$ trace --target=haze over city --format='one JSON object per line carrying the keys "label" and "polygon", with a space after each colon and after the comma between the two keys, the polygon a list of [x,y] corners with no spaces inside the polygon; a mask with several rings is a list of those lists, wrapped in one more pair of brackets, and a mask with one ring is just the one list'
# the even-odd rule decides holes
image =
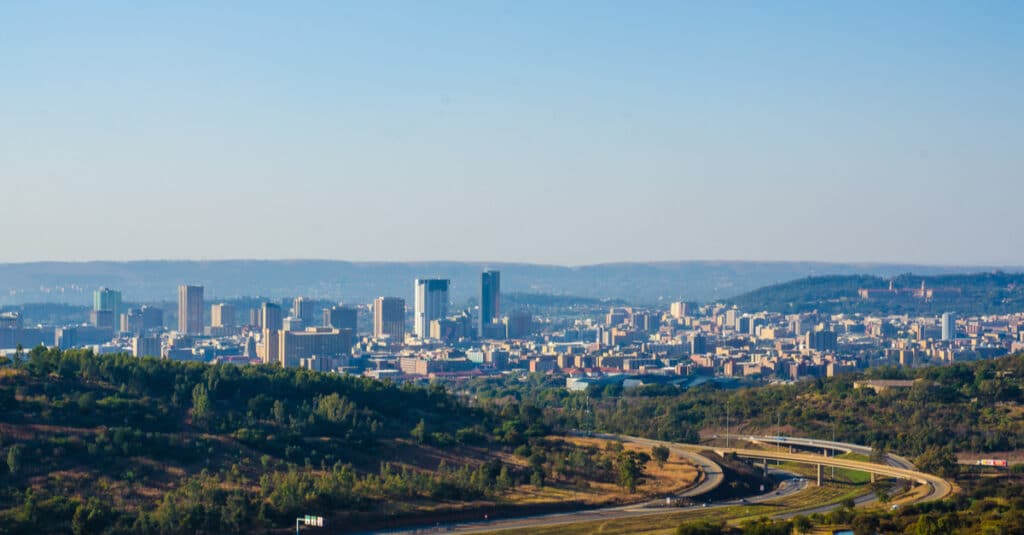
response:
{"label": "haze over city", "polygon": [[761,535],[1024,534],[1024,175],[1024,1],[984,1],[371,0],[82,2],[0,2],[0,534],[149,535],[244,534]]}
{"label": "haze over city", "polygon": [[1024,265],[1024,234],[1014,231],[1024,188],[1024,116],[1021,3],[905,2],[818,3],[534,2],[206,3],[7,3],[1,6],[0,165],[7,231],[0,233],[0,261],[271,258],[515,261],[575,265],[610,261],[704,259],[846,261],[970,265]]}

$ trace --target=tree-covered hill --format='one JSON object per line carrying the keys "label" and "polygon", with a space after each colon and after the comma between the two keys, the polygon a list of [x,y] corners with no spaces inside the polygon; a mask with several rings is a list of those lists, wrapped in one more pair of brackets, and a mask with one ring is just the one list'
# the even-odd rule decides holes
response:
{"label": "tree-covered hill", "polygon": [[[928,276],[905,274],[892,278],[863,275],[809,277],[765,287],[726,300],[744,310],[789,313],[816,311],[834,313],[937,315],[947,311],[965,314],[991,314],[1024,311],[1024,273],[986,273]],[[891,280],[896,289],[917,289],[924,282],[928,288],[958,290],[951,294],[940,293],[930,301],[910,297],[892,299],[883,297],[863,299],[858,295],[858,289],[887,289]]]}
{"label": "tree-covered hill", "polygon": [[[337,522],[379,512],[384,505],[480,499],[531,476],[486,455],[488,448],[510,449],[526,441],[529,430],[517,412],[503,415],[500,426],[488,413],[464,405],[439,387],[426,388],[290,369],[187,363],[39,348],[0,366],[0,449],[5,461],[0,469],[0,533],[195,533],[252,532],[290,525],[298,514],[319,513]],[[494,426],[507,431],[498,441],[491,430]]]}

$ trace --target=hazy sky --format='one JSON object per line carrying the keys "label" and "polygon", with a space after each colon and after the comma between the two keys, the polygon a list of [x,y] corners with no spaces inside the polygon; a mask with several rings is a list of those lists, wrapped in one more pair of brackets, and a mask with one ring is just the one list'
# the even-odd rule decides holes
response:
{"label": "hazy sky", "polygon": [[575,264],[621,260],[754,259],[1024,264],[1024,2],[692,2],[496,1],[442,2],[203,2],[0,2],[0,261],[167,258],[329,258],[359,260],[447,259]]}

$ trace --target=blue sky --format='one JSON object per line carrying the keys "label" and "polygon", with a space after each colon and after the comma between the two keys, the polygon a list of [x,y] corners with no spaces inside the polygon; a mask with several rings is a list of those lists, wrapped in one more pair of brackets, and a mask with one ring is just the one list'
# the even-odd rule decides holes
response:
{"label": "blue sky", "polygon": [[0,234],[0,261],[166,258],[330,258],[360,260],[478,260],[580,264],[609,261],[689,259],[814,260],[1024,265],[1024,238],[1018,218],[1024,194],[1024,4],[1017,2],[222,2],[9,2],[0,4],[0,174],[7,231]]}

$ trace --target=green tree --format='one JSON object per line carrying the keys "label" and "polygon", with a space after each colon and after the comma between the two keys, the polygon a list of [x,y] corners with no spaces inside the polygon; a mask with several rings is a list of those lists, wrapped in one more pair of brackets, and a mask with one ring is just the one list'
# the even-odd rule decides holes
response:
{"label": "green tree", "polygon": [[7,462],[8,468],[11,474],[16,474],[21,470],[22,449],[21,445],[15,444],[8,449]]}
{"label": "green tree", "polygon": [[678,526],[675,532],[676,535],[720,535],[724,533],[724,523],[715,523],[702,520],[700,521],[686,523]]}
{"label": "green tree", "polygon": [[616,461],[618,473],[618,480],[619,486],[625,488],[631,493],[635,493],[638,482],[643,470],[643,466],[646,462],[648,458],[645,454],[641,455],[634,451],[623,450],[619,452]]}
{"label": "green tree", "polygon": [[286,410],[284,403],[280,400],[275,400],[273,404],[272,411],[272,416],[275,422],[279,424],[284,424],[287,415]]}
{"label": "green tree", "polygon": [[655,461],[659,468],[663,467],[665,463],[669,459],[670,451],[667,447],[658,445],[652,448],[651,456]]}
{"label": "green tree", "polygon": [[508,470],[507,466],[503,465],[500,470],[496,480],[496,485],[499,490],[506,490],[512,487],[513,483]]}
{"label": "green tree", "polygon": [[872,446],[871,453],[869,457],[870,462],[881,464],[885,464],[887,461],[887,454],[885,448],[885,444],[880,441],[876,441]]}
{"label": "green tree", "polygon": [[798,515],[793,518],[793,526],[796,533],[807,533],[811,529],[813,525],[809,518],[803,515]]}
{"label": "green tree", "polygon": [[915,464],[920,470],[933,473],[943,477],[953,477],[957,475],[959,468],[956,457],[950,447],[941,447],[933,445],[927,447],[923,453],[915,459]]}
{"label": "green tree", "polygon": [[192,412],[193,418],[202,421],[207,420],[212,414],[212,407],[208,392],[206,388],[203,384],[196,384],[192,391]]}
{"label": "green tree", "polygon": [[410,432],[411,437],[418,443],[423,443],[426,437],[426,427],[425,420],[421,418],[418,423],[414,426]]}
{"label": "green tree", "polygon": [[530,481],[532,485],[539,488],[544,486],[544,476],[543,471],[539,469],[532,470],[532,472]]}

